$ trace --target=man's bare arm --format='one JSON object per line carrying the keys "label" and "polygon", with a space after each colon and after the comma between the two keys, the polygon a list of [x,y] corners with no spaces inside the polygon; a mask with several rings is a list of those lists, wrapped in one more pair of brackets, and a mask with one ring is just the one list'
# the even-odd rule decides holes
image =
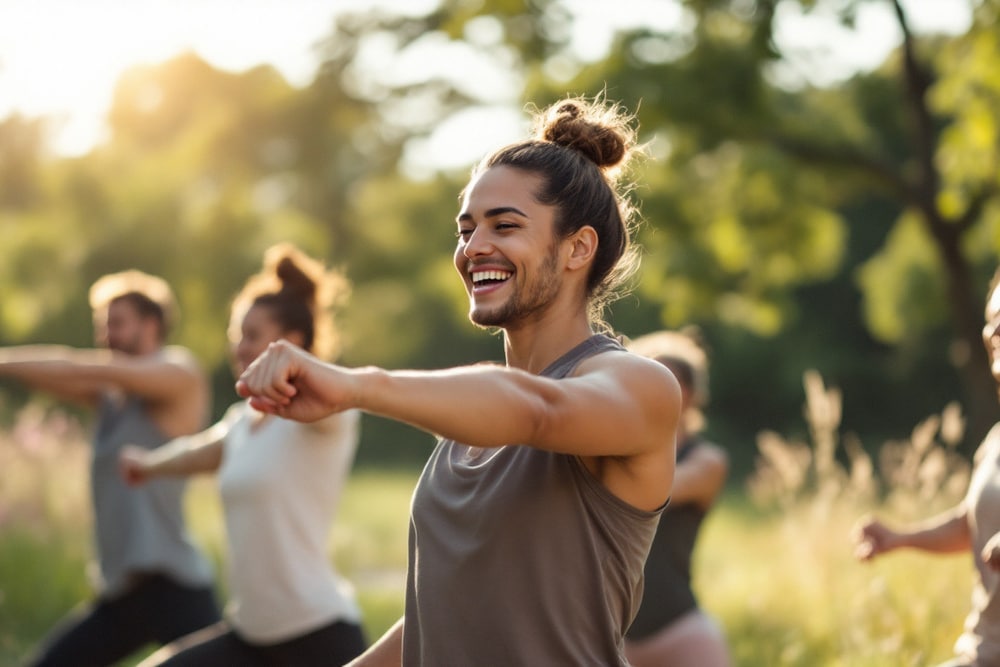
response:
{"label": "man's bare arm", "polygon": [[0,375],[16,379],[35,389],[39,389],[68,400],[90,403],[94,402],[101,391],[114,387],[153,401],[166,400],[196,388],[201,378],[191,356],[174,348],[144,357],[135,357],[100,349],[85,349],[54,345],[40,345],[0,348]]}

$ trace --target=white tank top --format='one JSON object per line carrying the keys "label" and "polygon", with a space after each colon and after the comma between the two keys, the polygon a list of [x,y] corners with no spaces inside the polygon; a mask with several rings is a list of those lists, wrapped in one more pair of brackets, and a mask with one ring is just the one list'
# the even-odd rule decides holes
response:
{"label": "white tank top", "polygon": [[358,440],[359,412],[343,412],[310,425],[271,416],[264,418],[245,403],[233,406],[224,419],[232,424],[225,438],[219,481],[228,540],[230,599],[226,612],[233,626],[247,639],[262,643],[274,643],[291,639],[339,620],[360,623],[360,613],[349,586],[334,571],[328,548],[328,538],[341,493],[352,465]]}

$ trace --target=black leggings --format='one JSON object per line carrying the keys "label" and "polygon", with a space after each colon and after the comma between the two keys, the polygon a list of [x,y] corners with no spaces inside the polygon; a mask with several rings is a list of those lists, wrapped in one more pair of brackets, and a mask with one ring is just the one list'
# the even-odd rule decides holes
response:
{"label": "black leggings", "polygon": [[309,667],[313,666],[334,667],[346,664],[362,653],[367,646],[361,627],[356,624],[338,621],[292,639],[272,644],[254,644],[241,637],[224,622],[201,631],[161,651],[167,656],[163,661],[157,661],[159,654],[153,656],[150,662],[158,667],[205,667],[217,665],[239,665],[243,667]]}
{"label": "black leggings", "polygon": [[213,592],[209,587],[195,588],[182,585],[162,574],[145,574],[124,595],[111,599],[99,599],[73,612],[57,626],[39,649],[38,654],[26,664],[32,667],[105,667],[113,664],[151,643],[165,644],[219,621],[220,616]]}

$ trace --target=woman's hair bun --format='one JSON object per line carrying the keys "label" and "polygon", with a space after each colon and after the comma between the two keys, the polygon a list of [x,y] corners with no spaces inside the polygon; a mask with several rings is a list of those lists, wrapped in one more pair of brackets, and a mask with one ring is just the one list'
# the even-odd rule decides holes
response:
{"label": "woman's hair bun", "polygon": [[345,302],[351,288],[347,279],[337,271],[326,269],[322,262],[309,256],[292,243],[285,242],[272,246],[265,251],[262,271],[249,278],[233,302],[233,316],[241,320],[250,308],[261,305],[271,309],[271,314],[285,331],[298,331],[304,334],[303,347],[322,358],[332,359],[338,351],[339,341],[332,317],[334,308]]}
{"label": "woman's hair bun", "polygon": [[310,303],[315,303],[317,292],[317,274],[310,272],[302,265],[303,259],[301,253],[297,253],[288,248],[277,247],[275,253],[266,259],[274,261],[269,265],[281,283],[281,291]]}

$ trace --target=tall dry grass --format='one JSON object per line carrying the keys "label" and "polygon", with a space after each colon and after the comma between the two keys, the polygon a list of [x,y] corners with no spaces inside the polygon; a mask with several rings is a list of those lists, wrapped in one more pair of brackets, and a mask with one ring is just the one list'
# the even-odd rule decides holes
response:
{"label": "tall dry grass", "polygon": [[965,427],[958,406],[954,404],[920,422],[906,438],[882,443],[874,461],[856,435],[840,432],[842,400],[839,390],[826,387],[817,372],[806,372],[804,380],[808,440],[791,439],[770,431],[758,434],[758,464],[745,485],[750,505],[712,515],[698,553],[697,583],[707,607],[722,618],[740,666],[931,666],[948,658],[967,610],[973,572],[968,558],[940,558],[911,552],[890,554],[867,565],[853,560],[852,527],[861,516],[873,512],[896,525],[925,518],[955,504],[964,494],[970,475],[970,464],[955,451]]}
{"label": "tall dry grass", "polygon": [[866,452],[857,435],[840,433],[842,398],[838,389],[826,387],[820,375],[813,370],[804,374],[805,402],[804,414],[809,428],[810,441],[791,440],[771,431],[759,433],[757,443],[759,454],[755,470],[746,483],[749,497],[759,507],[788,509],[798,507],[821,513],[832,510],[834,506],[878,507],[900,518],[924,517],[929,509],[951,506],[964,496],[971,470],[969,462],[955,451],[963,436],[965,424],[958,403],[948,404],[939,415],[933,415],[920,422],[906,439],[888,441],[880,446],[877,466]]}

